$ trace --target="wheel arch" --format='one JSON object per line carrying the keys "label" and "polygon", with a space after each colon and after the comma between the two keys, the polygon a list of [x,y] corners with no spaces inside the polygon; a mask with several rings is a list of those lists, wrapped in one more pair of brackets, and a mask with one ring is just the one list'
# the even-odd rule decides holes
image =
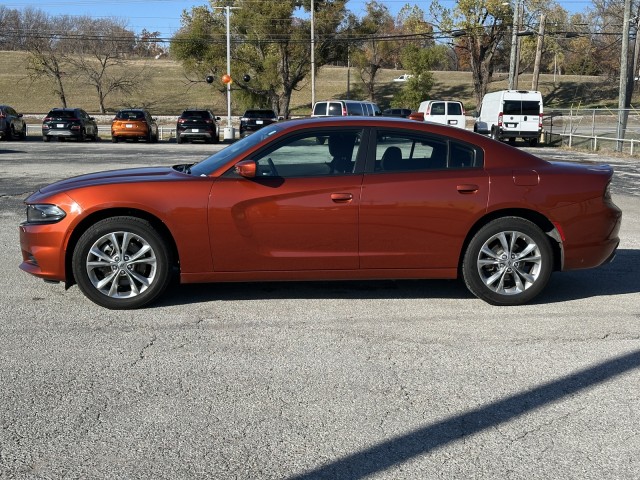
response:
{"label": "wheel arch", "polygon": [[552,222],[545,216],[538,212],[528,209],[510,208],[490,212],[477,220],[475,224],[470,228],[464,241],[460,252],[458,264],[458,270],[460,275],[465,254],[471,240],[482,227],[497,219],[507,217],[519,217],[530,221],[536,225],[547,235],[553,254],[553,270],[557,271],[562,269],[562,262],[563,254],[558,232]]}
{"label": "wheel arch", "polygon": [[167,242],[173,263],[172,268],[175,271],[179,270],[179,254],[175,240],[171,232],[164,222],[156,216],[146,211],[132,208],[112,208],[95,212],[89,215],[80,222],[74,229],[68,241],[65,256],[65,284],[67,289],[76,283],[73,273],[72,263],[73,253],[80,238],[86,230],[96,223],[107,218],[122,216],[126,216],[139,218],[148,221],[154,229],[158,231]]}

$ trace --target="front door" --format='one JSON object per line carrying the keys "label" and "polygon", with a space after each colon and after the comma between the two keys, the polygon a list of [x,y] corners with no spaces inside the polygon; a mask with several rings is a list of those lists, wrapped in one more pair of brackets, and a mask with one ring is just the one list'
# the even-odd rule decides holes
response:
{"label": "front door", "polygon": [[273,146],[252,156],[257,165],[257,178],[243,178],[230,171],[217,180],[212,189],[209,211],[211,243],[214,254],[214,270],[220,272],[358,269],[358,217],[363,175],[356,172],[356,160],[362,134],[362,129],[341,131],[319,131],[295,133]]}

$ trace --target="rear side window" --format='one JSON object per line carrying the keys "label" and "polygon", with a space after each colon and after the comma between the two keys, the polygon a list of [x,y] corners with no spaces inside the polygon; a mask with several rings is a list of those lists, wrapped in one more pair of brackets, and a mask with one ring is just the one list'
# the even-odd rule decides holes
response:
{"label": "rear side window", "polygon": [[375,171],[380,172],[393,172],[471,168],[483,167],[483,156],[481,150],[470,145],[451,139],[440,138],[427,135],[413,134],[401,132],[390,132],[380,131],[377,136],[378,140],[376,148]]}
{"label": "rear side window", "polygon": [[463,115],[462,111],[462,107],[460,103],[452,102],[448,104],[449,114],[450,115]]}

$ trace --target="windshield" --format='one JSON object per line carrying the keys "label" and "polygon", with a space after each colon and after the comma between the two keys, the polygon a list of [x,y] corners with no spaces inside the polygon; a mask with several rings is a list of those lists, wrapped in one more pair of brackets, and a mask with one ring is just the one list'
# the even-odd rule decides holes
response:
{"label": "windshield", "polygon": [[271,136],[281,130],[282,126],[278,124],[272,124],[226,147],[200,162],[192,166],[190,170],[191,174],[197,176],[207,176],[220,167],[231,160],[235,157],[242,157],[243,153],[251,149],[265,139]]}

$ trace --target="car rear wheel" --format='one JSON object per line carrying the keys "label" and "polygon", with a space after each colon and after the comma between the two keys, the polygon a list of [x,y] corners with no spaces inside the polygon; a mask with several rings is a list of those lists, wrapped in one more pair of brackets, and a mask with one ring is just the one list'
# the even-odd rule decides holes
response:
{"label": "car rear wheel", "polygon": [[491,137],[495,140],[500,141],[500,138],[497,127],[491,130]]}
{"label": "car rear wheel", "polygon": [[164,292],[170,282],[170,270],[171,256],[163,237],[149,222],[136,217],[120,216],[102,220],[91,226],[80,238],[73,253],[72,263],[74,275],[80,289],[88,298],[97,304],[110,309],[132,309],[141,307],[151,302]]}
{"label": "car rear wheel", "polygon": [[537,225],[525,219],[517,217],[504,217],[493,221],[481,228],[470,241],[463,260],[462,273],[467,288],[477,297],[493,305],[520,305],[528,302],[540,293],[548,282],[552,271],[553,253],[547,236]]}

